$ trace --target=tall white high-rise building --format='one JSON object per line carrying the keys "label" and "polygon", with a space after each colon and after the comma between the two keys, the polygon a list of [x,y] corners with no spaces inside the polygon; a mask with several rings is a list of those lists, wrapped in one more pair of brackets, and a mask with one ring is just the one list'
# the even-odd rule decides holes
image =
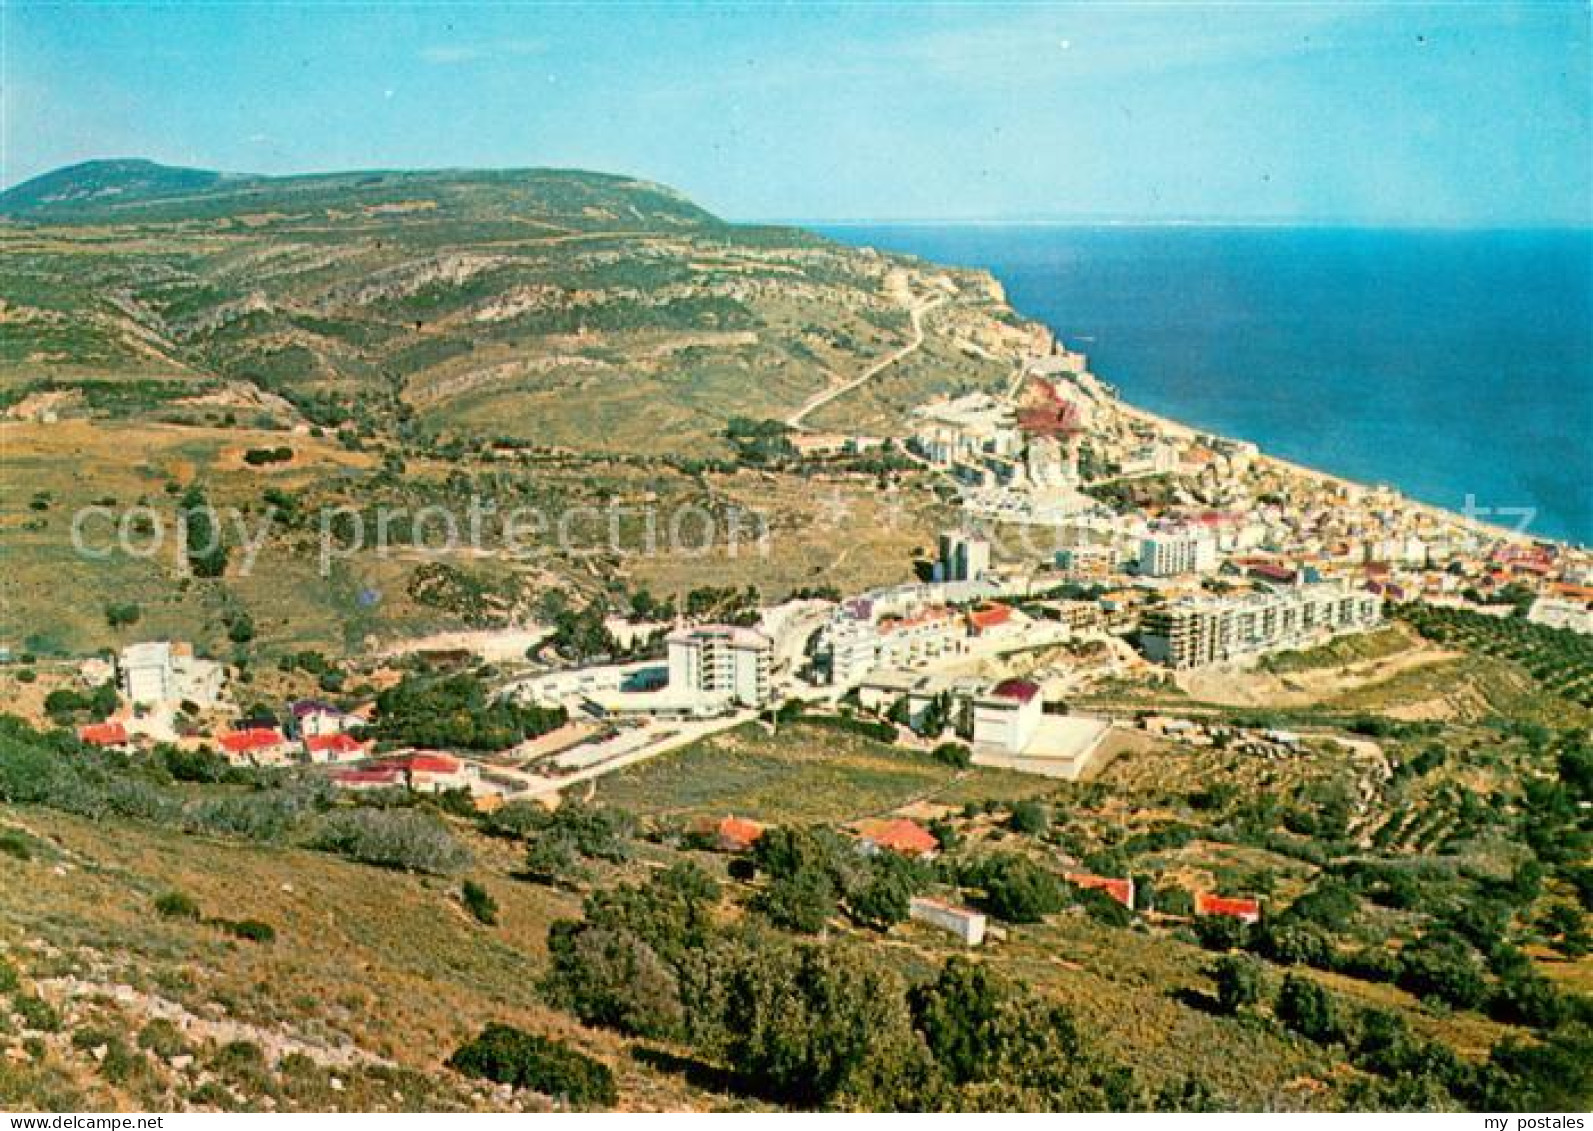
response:
{"label": "tall white high-rise building", "polygon": [[1138,571],[1141,576],[1154,577],[1168,577],[1184,574],[1210,572],[1218,566],[1217,542],[1210,534],[1199,530],[1179,530],[1152,533],[1141,540],[1138,558]]}
{"label": "tall white high-rise building", "polygon": [[721,698],[749,707],[761,706],[769,700],[771,693],[772,642],[768,637],[752,629],[734,626],[713,625],[680,630],[667,637],[668,663],[668,687],[676,691],[694,691],[707,698]]}

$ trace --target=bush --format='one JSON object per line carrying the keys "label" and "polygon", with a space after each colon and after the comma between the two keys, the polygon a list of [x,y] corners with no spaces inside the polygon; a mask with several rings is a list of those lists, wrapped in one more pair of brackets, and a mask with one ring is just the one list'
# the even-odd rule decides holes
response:
{"label": "bush", "polygon": [[199,905],[190,895],[177,891],[170,891],[158,897],[154,902],[155,911],[164,918],[198,920],[201,916]]}
{"label": "bush", "polygon": [[1286,1027],[1319,1044],[1333,1043],[1343,1036],[1333,998],[1323,987],[1308,978],[1291,973],[1285,976],[1274,1005],[1274,1011],[1278,1018]]}
{"label": "bush", "polygon": [[1038,835],[1044,832],[1049,825],[1049,815],[1045,806],[1033,800],[1024,800],[1016,803],[1012,806],[1008,822],[1009,827],[1015,832],[1026,835]]}
{"label": "bush", "polygon": [[1211,971],[1216,987],[1218,1004],[1225,1013],[1232,1015],[1260,1000],[1262,990],[1261,979],[1261,964],[1256,960],[1247,956],[1224,956],[1216,961]]}
{"label": "bush", "polygon": [[18,994],[13,999],[13,1010],[21,1019],[24,1028],[46,1032],[55,1032],[60,1028],[61,1020],[56,1010],[43,999],[34,995]]}
{"label": "bush", "polygon": [[229,935],[243,940],[260,943],[270,943],[275,940],[276,934],[275,929],[268,923],[256,919],[228,920],[216,920],[216,925]]}
{"label": "bush", "polygon": [[310,842],[312,847],[337,854],[360,862],[394,869],[441,874],[456,871],[470,863],[470,854],[434,816],[411,810],[356,809],[328,813]]}
{"label": "bush", "polygon": [[938,762],[959,770],[969,768],[972,763],[972,755],[970,749],[964,744],[952,742],[939,744],[931,753],[931,757]]}
{"label": "bush", "polygon": [[497,1023],[488,1025],[476,1038],[457,1049],[447,1062],[450,1067],[466,1075],[536,1091],[580,1107],[613,1107],[618,1097],[612,1073],[606,1065],[566,1045]]}
{"label": "bush", "polygon": [[164,1018],[156,1018],[149,1021],[140,1032],[137,1039],[138,1047],[166,1059],[186,1053],[188,1048],[182,1032],[174,1022]]}
{"label": "bush", "polygon": [[19,861],[29,861],[32,857],[32,851],[29,839],[19,831],[11,829],[0,830],[0,855],[8,856]]}
{"label": "bush", "polygon": [[975,886],[984,887],[986,908],[999,918],[1014,923],[1034,923],[1065,906],[1060,881],[1052,874],[1026,858],[1010,854],[1002,854],[987,858],[975,867],[968,878]]}
{"label": "bush", "polygon": [[466,879],[461,886],[461,898],[467,910],[480,922],[489,926],[497,924],[499,910],[498,903],[486,888],[475,881]]}

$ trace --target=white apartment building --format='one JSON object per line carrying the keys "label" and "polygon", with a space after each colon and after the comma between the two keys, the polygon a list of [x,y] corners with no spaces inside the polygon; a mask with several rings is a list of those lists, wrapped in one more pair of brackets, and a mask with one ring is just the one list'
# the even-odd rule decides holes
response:
{"label": "white apartment building", "polygon": [[1218,553],[1215,539],[1204,530],[1185,530],[1153,532],[1140,541],[1137,570],[1142,577],[1168,577],[1194,573],[1202,573],[1214,571],[1218,564]]}
{"label": "white apartment building", "polygon": [[190,701],[202,707],[211,707],[219,700],[225,680],[225,670],[221,664],[195,657],[191,644],[179,641],[151,641],[129,645],[120,652],[117,662],[117,682],[122,693],[133,705],[152,706]]}
{"label": "white apartment building", "polygon": [[1311,646],[1334,636],[1367,630],[1383,622],[1383,602],[1376,594],[1351,588],[1346,582],[1333,581],[1273,590],[1260,590],[1233,597],[1188,597],[1144,614],[1139,638],[1146,658],[1173,668],[1197,667],[1270,652]]}
{"label": "white apartment building", "polygon": [[721,698],[748,707],[763,706],[771,697],[772,641],[765,635],[749,628],[716,625],[679,630],[666,638],[669,676],[667,687],[674,696],[684,691],[694,692],[707,699]]}
{"label": "white apartment building", "polygon": [[884,618],[876,621],[849,611],[840,613],[826,628],[831,683],[844,686],[857,683],[871,672],[883,668],[909,669],[918,667],[936,658],[961,651],[965,645],[968,631],[964,619],[943,607],[929,607],[905,616]]}
{"label": "white apartment building", "polygon": [[1536,599],[1528,612],[1527,619],[1533,623],[1546,626],[1565,629],[1583,634],[1593,634],[1593,610],[1582,604],[1566,599],[1544,596]]}

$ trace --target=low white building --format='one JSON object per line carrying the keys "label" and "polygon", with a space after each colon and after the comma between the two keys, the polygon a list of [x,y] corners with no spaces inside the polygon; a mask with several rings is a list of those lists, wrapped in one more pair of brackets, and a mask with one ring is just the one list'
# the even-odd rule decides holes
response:
{"label": "low white building", "polygon": [[987,916],[975,910],[960,907],[929,897],[917,896],[910,899],[909,915],[911,919],[948,932],[960,939],[966,946],[979,946],[984,940],[987,929]]}
{"label": "low white building", "polygon": [[220,663],[195,657],[191,644],[179,641],[152,641],[129,645],[120,652],[117,663],[117,681],[122,694],[134,705],[155,706],[191,701],[201,707],[213,707],[220,699],[225,683],[225,670]]}
{"label": "low white building", "polygon": [[1583,634],[1593,634],[1593,610],[1583,604],[1570,600],[1545,596],[1535,599],[1526,618],[1533,623],[1550,627],[1566,629]]}
{"label": "low white building", "polygon": [[1040,687],[1026,680],[1010,679],[999,683],[987,693],[974,699],[972,707],[972,735],[975,746],[996,749],[1012,754],[1020,753],[1028,746],[1040,724],[1043,713],[1043,702]]}

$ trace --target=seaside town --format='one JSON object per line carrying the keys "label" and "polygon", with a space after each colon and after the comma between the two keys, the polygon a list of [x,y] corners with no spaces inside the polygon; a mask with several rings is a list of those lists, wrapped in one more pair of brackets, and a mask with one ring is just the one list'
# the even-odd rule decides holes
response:
{"label": "seaside town", "polygon": [[[1265,457],[1252,444],[1201,434],[1126,406],[1088,367],[1087,357],[1046,340],[1044,353],[1025,361],[1007,396],[980,392],[936,399],[917,408],[902,453],[953,485],[966,522],[940,535],[934,560],[912,581],[835,599],[806,597],[744,610],[737,622],[610,620],[612,637],[651,640],[648,657],[565,665],[537,643],[552,631],[531,625],[473,636],[470,647],[410,653],[447,670],[532,640],[520,663],[500,663],[492,697],[542,710],[557,726],[491,754],[381,742],[371,724],[379,704],[309,698],[244,710],[224,662],[200,657],[186,641],[143,641],[78,666],[75,684],[85,691],[115,688],[102,717],[79,727],[83,743],[129,752],[159,742],[217,754],[235,767],[306,767],[351,794],[391,790],[466,796],[482,812],[525,799],[556,806],[562,793],[748,722],[828,716],[872,724],[911,747],[965,746],[970,763],[1072,782],[1087,778],[1125,733],[1144,732],[1174,744],[1237,743],[1261,756],[1298,746],[1301,736],[1277,729],[1218,728],[1172,714],[1070,710],[1068,700],[1122,678],[1218,676],[1383,626],[1388,605],[1418,602],[1584,634],[1593,633],[1593,555],[1410,501],[1388,487],[1363,487]],[[937,844],[923,823],[898,817],[853,825],[860,850],[933,855]],[[915,896],[912,915],[978,945],[988,930],[983,913]],[[891,440],[791,430],[790,443],[804,460],[887,448]],[[1260,905],[1250,896],[1196,892],[1195,913],[1256,919]],[[1068,872],[1066,879],[1133,907],[1133,879]],[[729,813],[713,832],[722,847],[746,851],[763,827]],[[400,671],[382,658],[350,661],[375,686],[397,682]]]}
{"label": "seaside town", "polygon": [[[689,4],[149,4],[8,4],[7,169],[0,172],[0,1090],[0,1111],[235,1114],[705,1112],[745,1121],[798,1112],[1265,1114],[1435,1113],[1512,1131],[1584,1131],[1593,1100],[1593,369],[1587,4]],[[17,1125],[85,1128],[102,1116],[16,1114]]]}

